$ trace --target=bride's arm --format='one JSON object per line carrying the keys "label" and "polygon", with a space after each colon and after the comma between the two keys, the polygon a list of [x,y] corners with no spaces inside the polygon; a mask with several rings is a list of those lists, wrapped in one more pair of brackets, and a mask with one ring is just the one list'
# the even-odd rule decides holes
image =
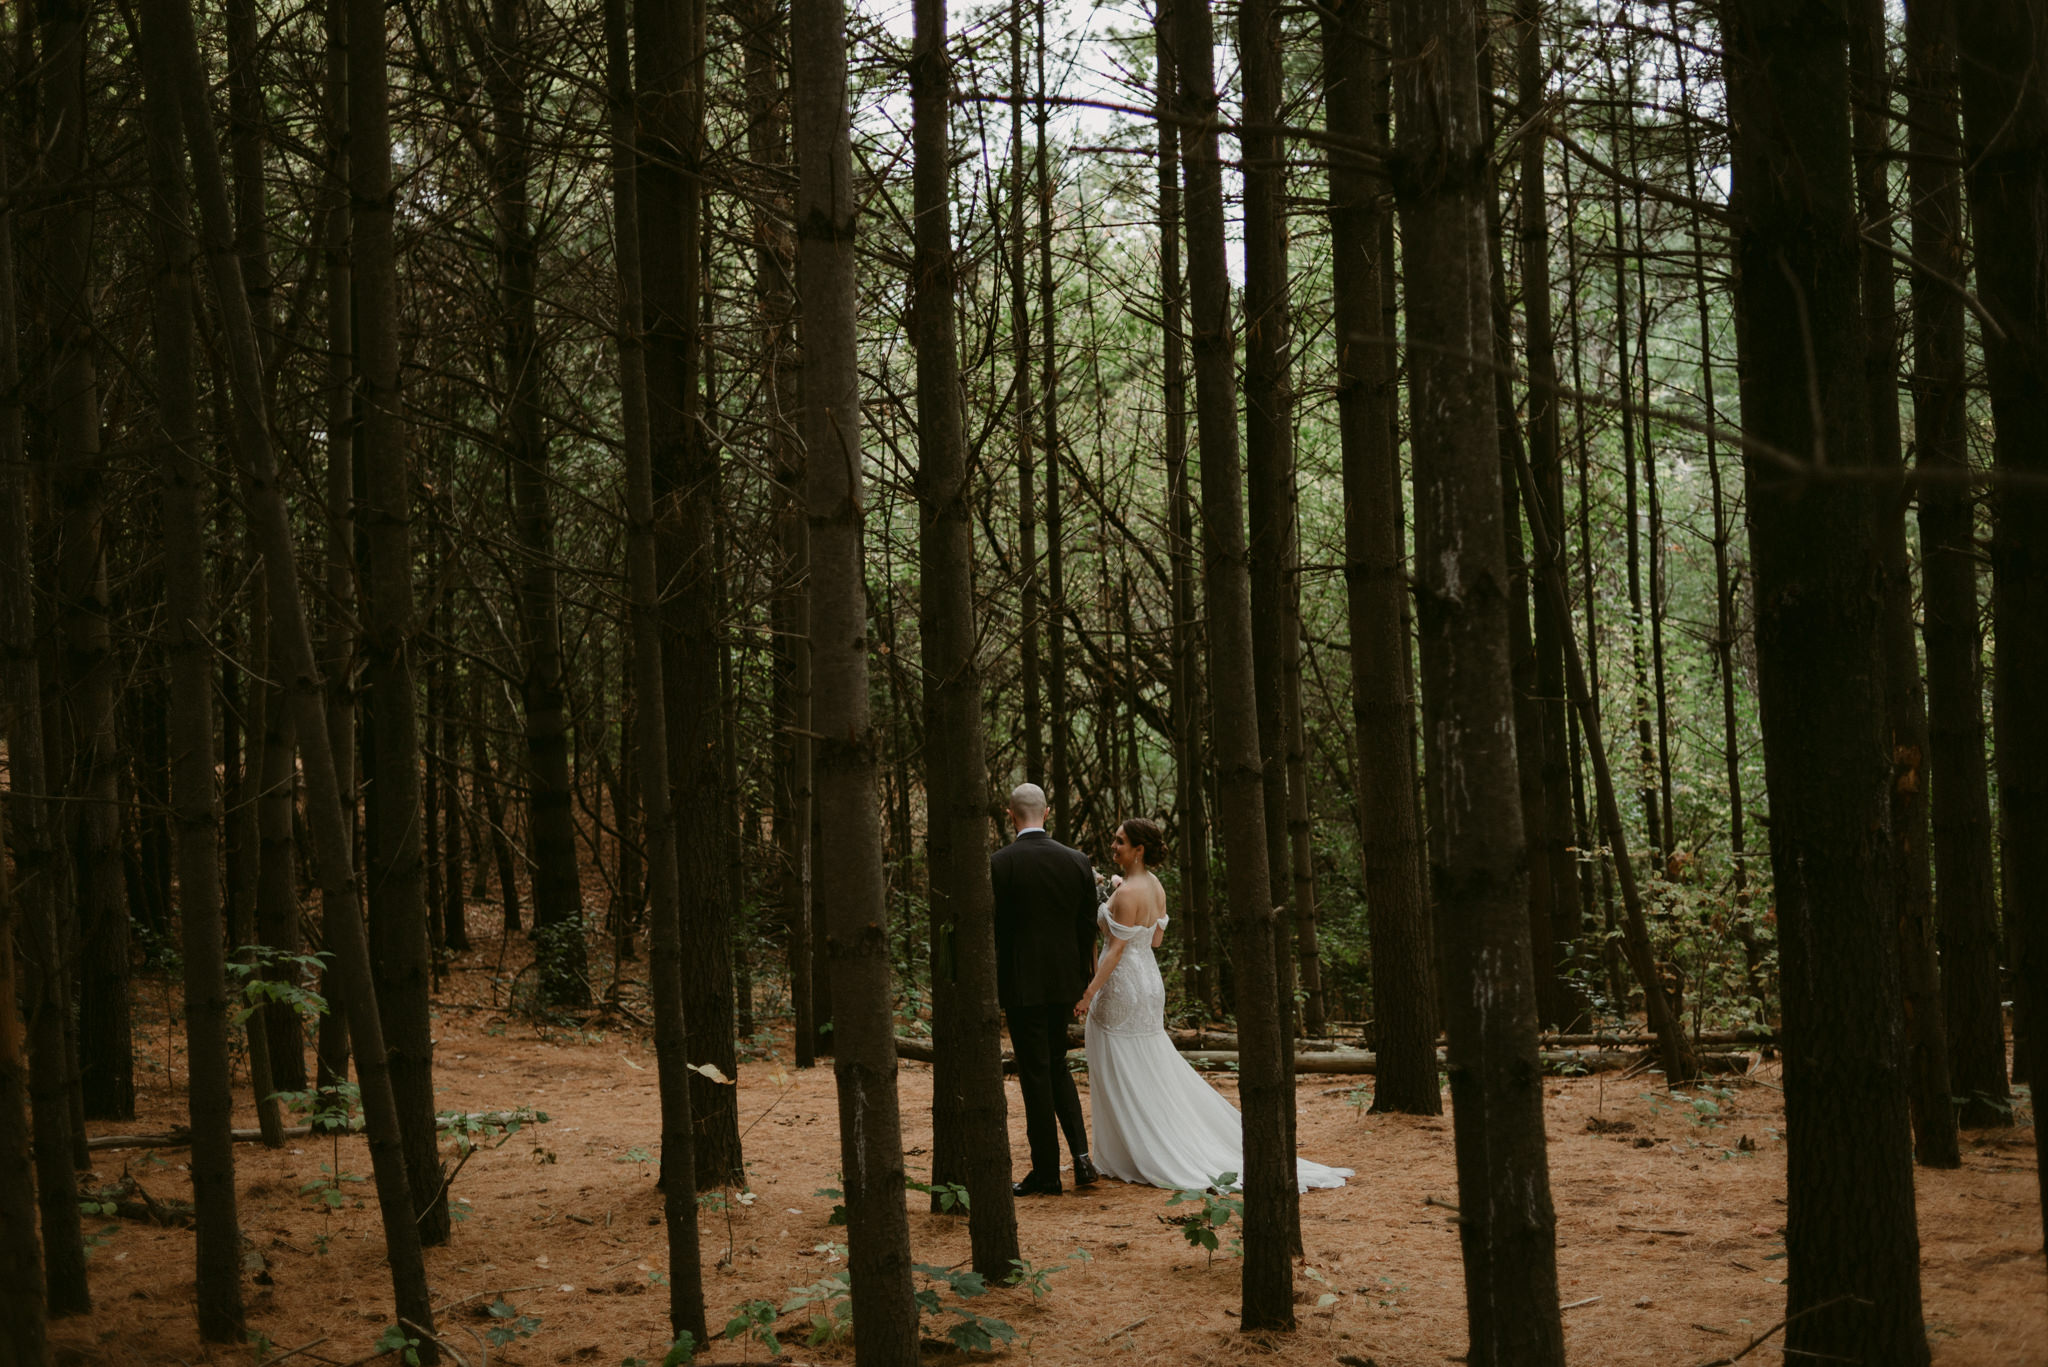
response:
{"label": "bride's arm", "polygon": [[1095,974],[1075,1008],[1076,1017],[1086,1017],[1094,1000],[1108,980],[1125,951],[1126,941],[1112,934],[1102,953],[1098,956]]}

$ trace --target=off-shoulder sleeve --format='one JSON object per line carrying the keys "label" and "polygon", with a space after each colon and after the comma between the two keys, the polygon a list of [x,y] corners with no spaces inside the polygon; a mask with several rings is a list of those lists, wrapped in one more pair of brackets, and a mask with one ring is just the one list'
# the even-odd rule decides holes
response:
{"label": "off-shoulder sleeve", "polygon": [[1109,933],[1120,940],[1129,942],[1150,936],[1156,927],[1165,925],[1165,917],[1153,926],[1127,926],[1117,921],[1105,908],[1099,917]]}

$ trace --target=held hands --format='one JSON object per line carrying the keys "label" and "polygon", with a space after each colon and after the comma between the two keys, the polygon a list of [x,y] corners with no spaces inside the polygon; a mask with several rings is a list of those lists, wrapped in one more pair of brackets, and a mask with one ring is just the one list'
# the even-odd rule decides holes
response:
{"label": "held hands", "polygon": [[1096,995],[1095,989],[1091,987],[1076,1004],[1074,1011],[1076,1018],[1085,1019],[1091,1008],[1093,999]]}

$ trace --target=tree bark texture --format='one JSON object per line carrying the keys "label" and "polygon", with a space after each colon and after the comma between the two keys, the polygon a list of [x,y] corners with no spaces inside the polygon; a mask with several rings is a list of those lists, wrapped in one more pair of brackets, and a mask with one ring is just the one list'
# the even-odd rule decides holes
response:
{"label": "tree bark texture", "polygon": [[[1890,847],[1892,750],[1886,725],[1877,485],[1818,476],[1820,465],[1865,471],[1872,464],[1850,129],[1846,12],[1828,0],[1732,0],[1723,7],[1733,145],[1737,317],[1748,515],[1756,594],[1756,649],[1781,955],[1788,1152],[1788,1354],[1845,1356],[1873,1364],[1925,1364],[1901,1018],[1895,859]],[[1808,468],[1787,468],[1773,450]]]}
{"label": "tree bark texture", "polygon": [[[1995,436],[1993,461],[2002,481],[1994,496],[1992,619],[1996,642],[1994,714],[2013,985],[2017,1024],[2032,1050],[2030,1080],[2039,1092],[2043,1030],[2048,1028],[2048,720],[2039,703],[2048,680],[2048,275],[2048,241],[2048,99],[2040,80],[2048,65],[2048,4],[2040,0],[1984,0],[1956,8],[1970,211],[1977,235],[1977,276],[1981,298],[2003,334],[1984,337]],[[2036,1154],[2048,1153],[2048,1139],[2036,1124]],[[2036,1165],[2046,1209],[2048,1178]]]}
{"label": "tree bark texture", "polygon": [[[725,821],[719,770],[721,628],[717,612],[715,533],[719,499],[717,457],[702,422],[701,250],[703,203],[699,164],[704,144],[705,13],[703,0],[642,0],[636,10],[643,150],[639,171],[648,394],[665,622],[664,671],[678,865],[683,906],[683,984],[691,1063],[715,1065],[730,1077],[736,1068],[726,842],[734,838]],[[743,1182],[735,1090],[692,1073],[692,1116],[696,1131],[696,1179],[703,1190]]]}
{"label": "tree bark texture", "polygon": [[1241,1326],[1245,1330],[1290,1330],[1294,1327],[1289,1214],[1295,1191],[1294,1159],[1281,1109],[1294,1107],[1292,1091],[1283,1087],[1280,1007],[1274,958],[1275,913],[1270,894],[1263,769],[1259,745],[1242,469],[1239,451],[1233,333],[1225,255],[1222,180],[1216,126],[1220,104],[1214,78],[1212,21],[1205,0],[1176,0],[1170,15],[1181,120],[1192,351],[1201,465],[1202,548],[1218,818],[1226,863],[1236,1011],[1243,1055],[1240,1075],[1246,1214]]}
{"label": "tree bark texture", "polygon": [[156,360],[166,636],[171,691],[172,811],[176,834],[179,918],[182,934],[188,1108],[196,1240],[196,1316],[202,1341],[240,1344],[244,1337],[241,1233],[237,1219],[229,1042],[231,1006],[226,970],[219,866],[221,822],[216,790],[212,627],[207,581],[205,519],[212,484],[199,460],[192,237],[177,112],[168,98],[164,46],[153,28],[143,31],[137,59],[153,69],[142,112],[152,167],[153,324]]}
{"label": "tree bark texture", "polygon": [[[755,286],[759,315],[763,394],[774,406],[765,417],[774,461],[775,533],[778,557],[771,622],[773,636],[771,688],[775,718],[773,835],[776,851],[778,911],[785,929],[794,1051],[798,1068],[815,1066],[811,957],[811,743],[807,522],[804,509],[804,451],[794,429],[801,405],[796,386],[794,269],[786,190],[777,185],[770,201],[754,208]],[[786,22],[777,0],[757,0],[746,35],[749,157],[758,165],[788,169]]]}
{"label": "tree bark texture", "polygon": [[[1298,519],[1290,367],[1290,312],[1283,138],[1269,130],[1280,123],[1280,59],[1277,12],[1268,0],[1246,0],[1238,7],[1238,42],[1247,126],[1239,138],[1245,161],[1245,416],[1253,682],[1262,768],[1269,896],[1275,898],[1274,990],[1278,1006],[1280,1085],[1283,1096],[1293,1096],[1293,1045],[1297,985],[1320,1015],[1320,977],[1315,960],[1313,879],[1294,877],[1289,826],[1294,800],[1299,795],[1306,825],[1306,794],[1290,792],[1289,749],[1300,716],[1299,683]],[[1290,1181],[1282,1194],[1290,1247],[1300,1252],[1298,1191]],[[1295,1106],[1281,1108],[1287,1152],[1294,1150]]]}
{"label": "tree bark texture", "polygon": [[1948,283],[1965,278],[1961,175],[1955,163],[1963,149],[1956,62],[1955,0],[1917,0],[1907,8],[1906,44],[1911,254],[1923,266],[1911,274],[1913,423],[1917,469],[1935,477],[1920,484],[1918,512],[1928,721],[1928,758],[1942,995],[1953,1093],[1961,1099],[1960,1124],[1972,1128],[2005,1125],[2010,1119],[1981,667],[1979,574],[1973,494],[1961,478],[1969,471],[1964,300]]}
{"label": "tree bark texture", "polygon": [[1179,129],[1167,115],[1176,101],[1171,6],[1160,8],[1156,21],[1158,173],[1162,334],[1162,388],[1172,604],[1172,685],[1175,770],[1175,811],[1178,818],[1181,905],[1187,947],[1181,956],[1182,990],[1204,1017],[1216,1009],[1216,970],[1210,895],[1209,837],[1203,737],[1205,712],[1194,564],[1194,510],[1188,471],[1186,290],[1182,267]]}
{"label": "tree bark texture", "polygon": [[[1339,156],[1331,166],[1332,267],[1338,368],[1337,397],[1345,499],[1345,574],[1351,647],[1352,717],[1358,740],[1357,786],[1361,812],[1361,850],[1373,967],[1375,1042],[1380,1062],[1373,1111],[1433,1115],[1443,1110],[1435,1047],[1438,1025],[1434,953],[1414,801],[1415,773],[1408,724],[1414,705],[1403,663],[1410,646],[1401,613],[1408,586],[1399,547],[1402,510],[1399,457],[1389,410],[1394,406],[1393,339],[1383,332],[1381,297],[1393,291],[1392,264],[1381,255],[1379,184],[1360,164]],[[1322,19],[1327,123],[1333,133],[1375,138],[1372,85],[1387,79],[1388,65],[1372,50],[1368,0],[1345,0]]]}
{"label": "tree bark texture", "polygon": [[[370,948],[359,914],[347,812],[341,805],[326,724],[326,700],[297,583],[291,526],[280,488],[253,316],[249,312],[234,244],[226,181],[213,131],[206,80],[190,11],[173,0],[148,0],[143,13],[164,37],[172,90],[191,159],[201,217],[201,245],[222,317],[233,408],[233,445],[240,467],[252,553],[262,557],[275,628],[282,632],[292,668],[290,687],[307,783],[315,874],[322,890],[323,928],[357,1060],[359,1090],[398,1315],[431,1333],[434,1322],[386,1047],[372,980]],[[427,1367],[440,1360],[437,1342],[423,1336],[417,1352]]]}
{"label": "tree bark texture", "polygon": [[[1563,636],[1574,628],[1569,616],[1561,620],[1541,587],[1534,593],[1533,644],[1535,655],[1534,689],[1541,724],[1540,789],[1543,806],[1540,838],[1532,842],[1532,856],[1546,871],[1550,894],[1549,943],[1533,946],[1539,994],[1549,989],[1559,1024],[1567,1028],[1588,1009],[1581,992],[1566,975],[1577,956],[1584,915],[1574,842]],[[1532,466],[1545,507],[1560,515],[1564,506],[1557,363],[1552,313],[1549,226],[1551,208],[1545,169],[1546,138],[1532,134],[1521,138],[1518,230],[1527,364],[1527,431]],[[1536,117],[1546,96],[1542,12],[1538,0],[1518,0],[1516,63],[1518,115],[1521,122]],[[1532,580],[1541,580],[1542,566],[1531,567]]]}
{"label": "tree bark texture", "polygon": [[[83,1148],[83,1135],[74,1136],[65,1022],[71,1012],[57,911],[65,881],[46,763],[41,666],[37,646],[29,520],[30,486],[23,434],[14,265],[12,205],[0,205],[0,717],[4,717],[10,776],[4,815],[12,861],[11,919],[28,1065],[27,1090],[42,1248],[41,1296],[51,1317],[86,1313],[91,1307],[73,1165],[74,1144]],[[11,83],[15,73],[12,49],[0,42],[0,82]],[[0,137],[0,181],[8,176],[12,148]]]}
{"label": "tree bark texture", "polygon": [[1002,1023],[995,990],[995,950],[986,811],[989,787],[982,716],[983,677],[977,646],[971,511],[954,311],[956,282],[951,225],[950,75],[945,0],[917,0],[911,65],[915,247],[912,287],[917,349],[920,618],[924,673],[924,740],[934,1028],[933,1179],[965,1183],[968,1192],[972,1266],[986,1277],[1007,1278],[1019,1251],[1000,1049]]}
{"label": "tree bark texture", "polygon": [[604,15],[610,112],[618,307],[619,375],[627,515],[627,567],[633,637],[632,670],[637,700],[634,758],[640,776],[650,915],[649,977],[654,1010],[661,1121],[660,1185],[669,1255],[669,1318],[671,1333],[707,1342],[695,1167],[695,1145],[682,974],[681,886],[671,794],[666,711],[659,552],[642,308],[641,237],[638,204],[637,110],[627,32],[627,0],[606,0]]}
{"label": "tree bark texture", "polygon": [[115,669],[110,632],[104,458],[101,449],[101,417],[93,345],[96,323],[89,294],[95,194],[89,186],[85,79],[87,6],[80,0],[51,0],[40,7],[43,173],[54,201],[46,216],[44,236],[48,275],[43,291],[49,318],[50,435],[55,455],[51,490],[59,523],[56,616],[63,747],[68,756],[66,839],[73,861],[80,952],[76,968],[79,1071],[84,1111],[89,1118],[127,1120],[134,1116],[129,915],[123,883],[117,782],[121,761],[115,729]]}
{"label": "tree bark texture", "polygon": [[1557,1303],[1554,1221],[1547,1171],[1508,643],[1508,573],[1505,561],[1500,448],[1488,371],[1494,335],[1486,206],[1490,168],[1478,75],[1479,12],[1469,0],[1395,0],[1392,15],[1396,139],[1390,164],[1404,245],[1426,780],[1433,828],[1428,857],[1437,898],[1471,1361],[1475,1365],[1563,1364],[1563,1342]]}
{"label": "tree bark texture", "polygon": [[400,389],[400,347],[385,8],[380,0],[350,0],[348,89],[357,359],[362,416],[359,432],[363,496],[358,519],[365,551],[362,644],[364,695],[377,769],[366,790],[368,912],[378,1008],[381,1014],[411,1193],[418,1203],[419,1237],[427,1247],[447,1242],[449,1225],[435,1125],[429,1008],[431,964],[422,854],[421,752],[413,660],[415,641],[410,440]]}
{"label": "tree bark texture", "polygon": [[503,378],[497,432],[509,473],[515,533],[521,553],[517,594],[522,666],[520,701],[528,767],[527,802],[536,929],[545,936],[539,946],[541,995],[551,1004],[578,1005],[589,1003],[581,881],[569,751],[569,717],[564,675],[550,459],[541,388],[548,361],[536,324],[537,247],[530,209],[529,54],[526,0],[492,0],[484,78],[491,110],[489,169],[497,278],[500,367]]}
{"label": "tree bark texture", "polygon": [[1062,469],[1059,401],[1060,371],[1057,290],[1052,242],[1055,187],[1050,163],[1048,91],[1046,73],[1048,0],[1036,0],[1035,160],[1037,227],[1040,385],[1036,421],[1045,461],[1044,480],[1045,581],[1043,586],[1046,639],[1044,667],[1045,702],[1051,743],[1046,788],[1050,801],[1048,823],[1052,837],[1071,844],[1080,840],[1080,805],[1071,786],[1072,721],[1069,716],[1066,637],[1065,555],[1062,498],[1065,481]]}
{"label": "tree bark texture", "polygon": [[1924,1166],[1953,1169],[1961,1164],[1938,970],[1925,779],[1929,724],[1914,623],[1914,587],[1905,529],[1908,499],[1899,415],[1897,285],[1888,248],[1892,215],[1888,187],[1891,87],[1883,0],[1854,0],[1850,10],[1852,125],[1858,212],[1869,233],[1880,241],[1863,243],[1860,283],[1864,323],[1863,358],[1874,469],[1899,472],[1902,480],[1879,501],[1877,533],[1883,564],[1883,653],[1886,715],[1893,769],[1890,800],[1904,1019],[1910,1111],[1917,1161]]}
{"label": "tree bark texture", "polygon": [[[10,861],[0,857],[0,1220],[15,1235],[0,1245],[0,1323],[7,1327],[0,1335],[0,1367],[48,1367],[47,1302],[40,1242],[35,1236],[37,1204],[29,1119],[30,1079],[24,1045],[14,948],[18,908]],[[0,848],[4,848],[8,809],[0,805]]]}
{"label": "tree bark texture", "polygon": [[796,65],[794,86],[799,294],[803,301],[804,415],[812,572],[816,800],[820,819],[818,873],[831,884],[825,933],[834,1014],[833,1049],[854,1314],[862,1356],[878,1367],[910,1367],[918,1361],[918,1313],[913,1301],[900,1117],[897,1100],[883,851],[875,802],[878,739],[869,713],[859,379],[856,349],[855,247],[858,221],[852,182],[845,13],[841,0],[791,0],[791,39]]}

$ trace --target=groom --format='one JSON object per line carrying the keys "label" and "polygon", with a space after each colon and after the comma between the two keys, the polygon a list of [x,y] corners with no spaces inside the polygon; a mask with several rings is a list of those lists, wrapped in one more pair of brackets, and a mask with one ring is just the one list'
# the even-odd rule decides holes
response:
{"label": "groom", "polygon": [[1009,1024],[1025,1108],[1031,1169],[1014,1187],[1015,1195],[1061,1194],[1059,1135],[1062,1130],[1073,1158],[1075,1188],[1090,1186],[1099,1176],[1090,1161],[1081,1101],[1066,1063],[1068,1022],[1093,973],[1096,903],[1093,869],[1084,855],[1051,839],[1044,829],[1047,800],[1040,786],[1026,782],[1012,791],[1008,810],[1017,838],[991,856],[999,999]]}

